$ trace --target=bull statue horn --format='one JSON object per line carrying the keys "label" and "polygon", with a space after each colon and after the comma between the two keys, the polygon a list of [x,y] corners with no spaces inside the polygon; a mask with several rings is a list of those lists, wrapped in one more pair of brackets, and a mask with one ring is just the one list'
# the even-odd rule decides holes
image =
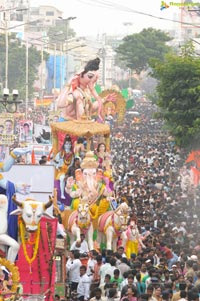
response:
{"label": "bull statue horn", "polygon": [[12,197],[13,202],[18,206],[21,208],[23,207],[23,204],[17,200],[16,195],[15,193]]}
{"label": "bull statue horn", "polygon": [[53,203],[53,199],[50,195],[49,197],[49,201],[45,204],[44,203],[44,208],[45,210],[49,208],[49,206],[50,208]]}

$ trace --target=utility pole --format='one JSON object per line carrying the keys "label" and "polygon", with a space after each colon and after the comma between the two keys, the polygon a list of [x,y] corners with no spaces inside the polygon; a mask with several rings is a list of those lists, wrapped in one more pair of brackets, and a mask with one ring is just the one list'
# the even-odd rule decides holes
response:
{"label": "utility pole", "polygon": [[100,48],[99,51],[99,55],[102,59],[102,84],[105,88],[106,80],[106,51],[104,47],[102,48]]}
{"label": "utility pole", "polygon": [[[28,47],[29,49],[28,40],[28,36],[27,34],[26,43],[26,64],[25,62],[26,70],[26,76],[25,83],[26,87],[25,96],[25,119],[27,119],[28,115],[28,110],[29,94],[29,51]],[[28,16],[27,20],[29,23],[30,19],[30,0],[28,0]],[[27,25],[28,27],[28,24]]]}
{"label": "utility pole", "polygon": [[76,17],[69,17],[66,19],[60,18],[60,17],[58,18],[64,21],[66,21],[66,81],[70,80],[69,79],[69,63],[68,59],[69,61],[68,52],[68,42],[69,38],[68,40],[69,34],[69,22],[72,20],[76,19]]}

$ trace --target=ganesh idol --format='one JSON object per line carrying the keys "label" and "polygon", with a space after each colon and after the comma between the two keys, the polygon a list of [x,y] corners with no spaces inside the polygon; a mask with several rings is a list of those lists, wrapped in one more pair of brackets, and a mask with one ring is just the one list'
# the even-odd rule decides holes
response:
{"label": "ganesh idol", "polygon": [[88,151],[85,156],[81,164],[81,169],[77,169],[75,172],[75,181],[72,177],[68,178],[66,188],[66,192],[71,196],[72,200],[71,208],[75,210],[78,208],[80,201],[87,202],[90,206],[91,212],[94,219],[103,213],[104,213],[110,209],[110,201],[112,198],[113,191],[109,189],[104,180],[103,173],[102,169],[98,169],[98,162],[95,157],[93,151]]}

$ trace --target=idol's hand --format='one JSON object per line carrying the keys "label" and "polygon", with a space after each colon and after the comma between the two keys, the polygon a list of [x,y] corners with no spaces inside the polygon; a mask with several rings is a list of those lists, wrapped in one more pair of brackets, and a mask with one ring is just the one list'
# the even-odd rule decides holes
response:
{"label": "idol's hand", "polygon": [[31,185],[24,183],[17,183],[15,189],[16,187],[16,192],[17,192],[23,195],[27,195],[30,194]]}
{"label": "idol's hand", "polygon": [[31,149],[28,147],[24,147],[26,148],[17,148],[13,149],[12,153],[16,156],[20,156],[31,152]]}
{"label": "idol's hand", "polygon": [[112,102],[116,102],[117,95],[115,94],[117,93],[110,93],[112,94],[108,94],[105,98],[104,96],[104,102],[107,101]]}

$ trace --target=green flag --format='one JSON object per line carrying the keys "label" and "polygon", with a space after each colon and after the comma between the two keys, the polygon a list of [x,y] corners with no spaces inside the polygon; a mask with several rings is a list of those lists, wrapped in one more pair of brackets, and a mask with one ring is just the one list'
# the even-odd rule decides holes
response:
{"label": "green flag", "polygon": [[121,92],[122,96],[126,99],[128,99],[128,89],[122,89]]}
{"label": "green flag", "polygon": [[95,89],[98,94],[100,94],[102,92],[101,87],[100,85],[95,85]]}
{"label": "green flag", "polygon": [[130,109],[130,108],[134,107],[135,103],[133,99],[129,99],[128,101],[127,99],[126,105],[126,109]]}

